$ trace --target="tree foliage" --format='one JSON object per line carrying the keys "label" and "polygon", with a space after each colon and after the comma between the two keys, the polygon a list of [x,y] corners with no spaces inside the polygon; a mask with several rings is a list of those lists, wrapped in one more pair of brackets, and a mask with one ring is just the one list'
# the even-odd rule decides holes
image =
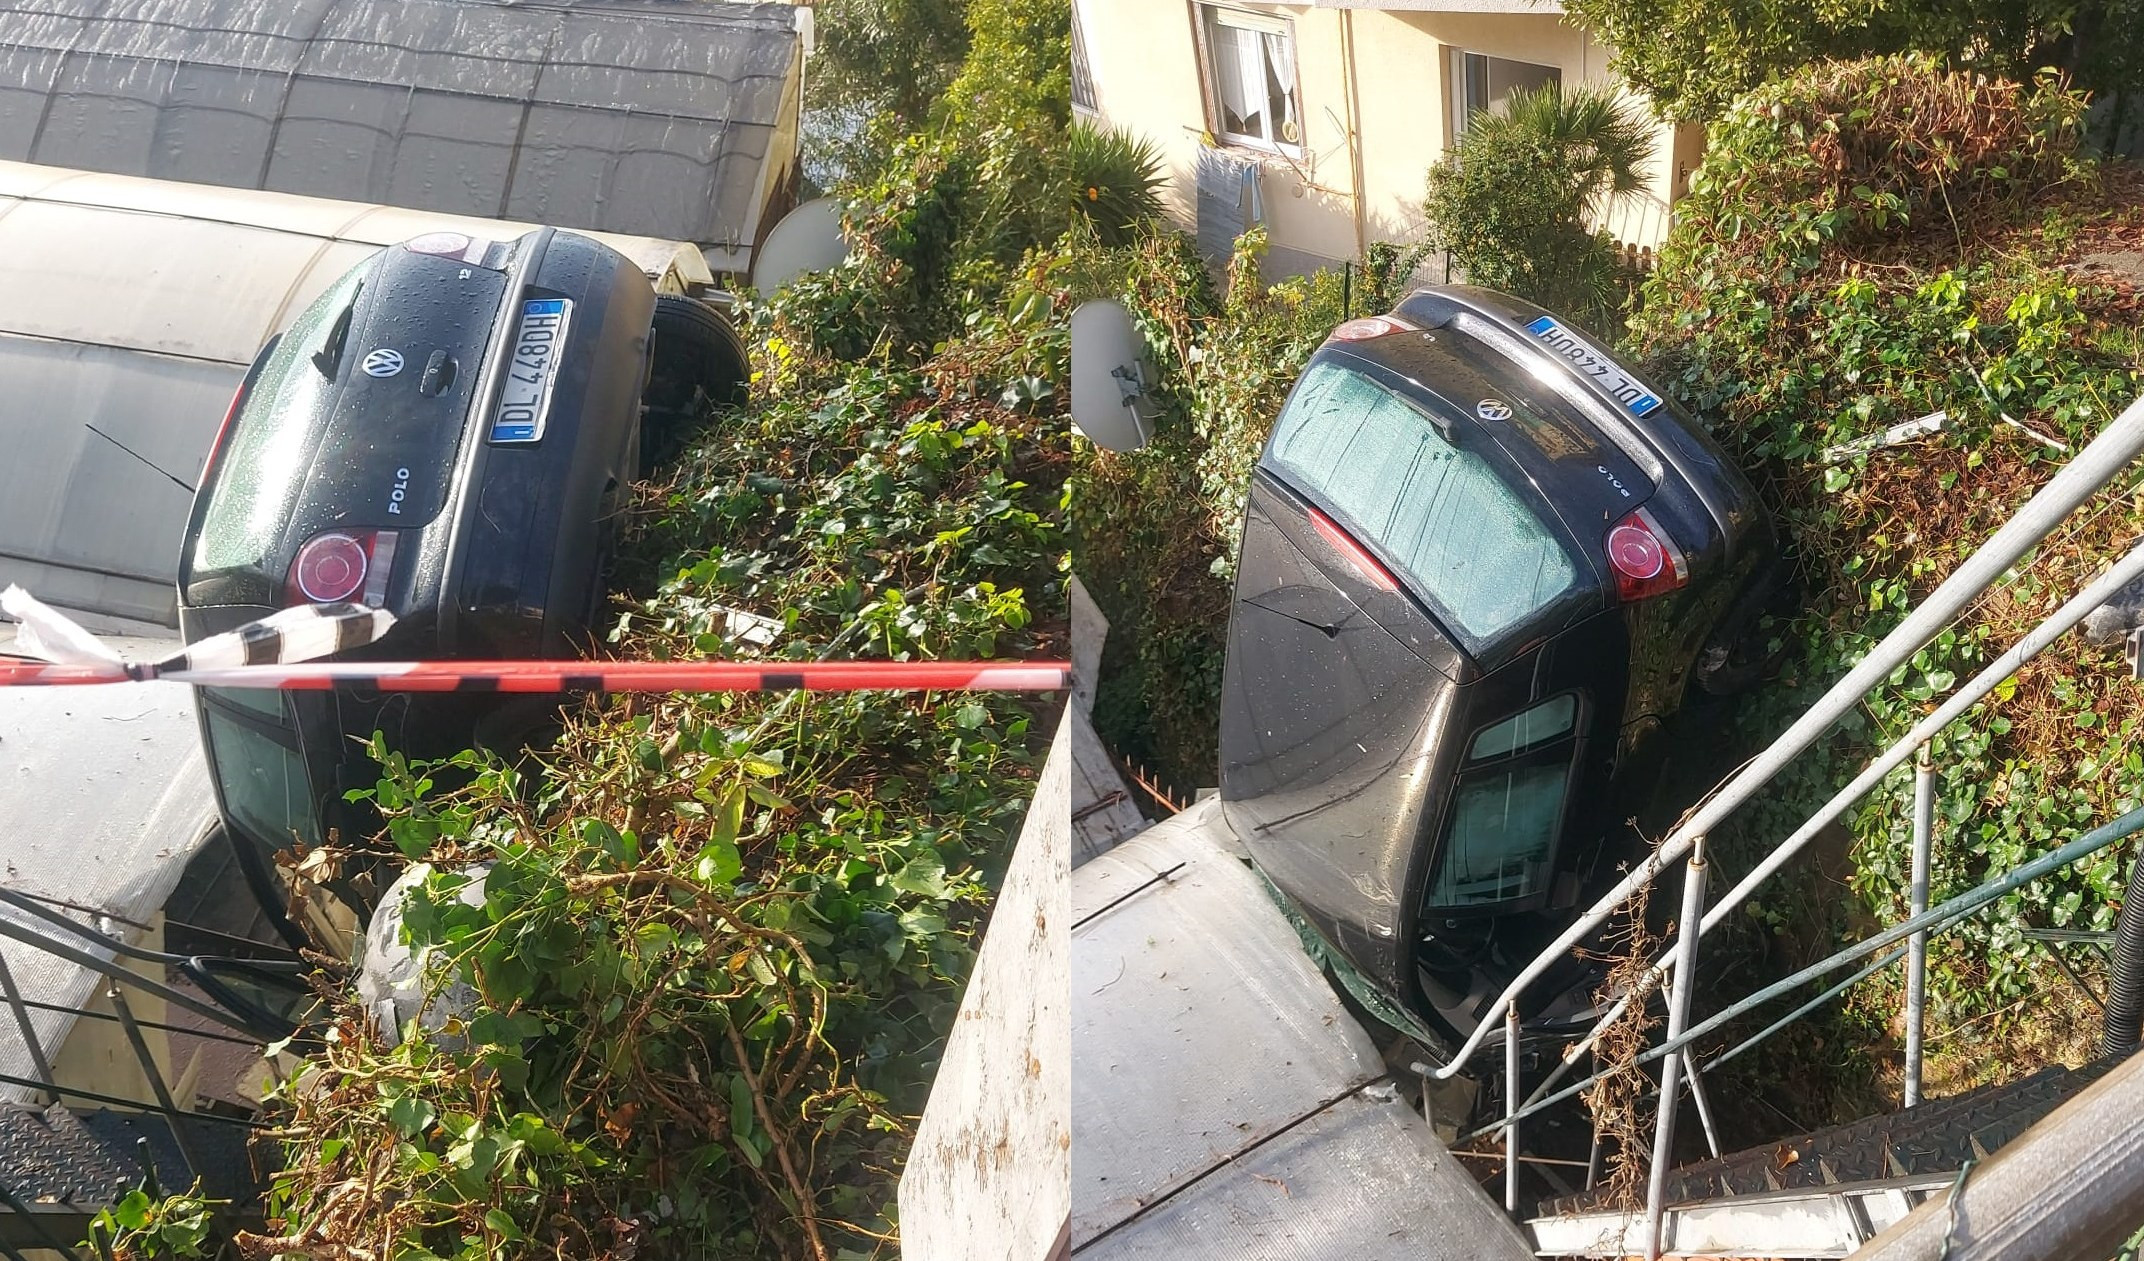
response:
{"label": "tree foliage", "polygon": [[1104,246],[1128,245],[1143,229],[1159,221],[1162,213],[1160,193],[1164,182],[1163,157],[1157,145],[1145,138],[1099,127],[1076,120],[1065,135],[1064,153],[1073,208],[1092,228]]}
{"label": "tree foliage", "polygon": [[890,138],[920,131],[961,66],[969,48],[968,0],[822,0],[814,6],[815,52],[806,66],[804,144],[807,172],[818,185],[829,187],[866,169]]}
{"label": "tree foliage", "polygon": [[1032,123],[1037,134],[1056,134],[1070,119],[1070,7],[1066,0],[968,0],[969,45],[963,67],[944,93],[939,106],[943,118],[956,129],[974,130]]}
{"label": "tree foliage", "polygon": [[[2081,101],[2052,83],[2020,84],[1943,70],[1930,59],[1884,58],[1810,67],[1748,94],[1721,119],[1631,328],[1658,384],[1714,423],[1714,433],[1763,484],[1803,570],[1804,609],[1780,632],[1791,651],[1783,680],[1738,705],[1737,718],[1752,745],[1775,734],[1895,625],[2138,392],[2144,357],[2133,285],[2079,273],[2079,257],[2144,227],[2144,195],[2131,172],[2098,172],[2075,157]],[[2144,766],[2118,657],[2066,637],[1933,743],[1938,775],[1936,902],[2128,810],[2144,796]],[[1803,757],[1715,839],[1729,868],[1777,841],[1861,767],[2097,571],[2144,526],[2130,483],[2117,482],[1873,693],[1820,748]],[[2121,864],[2112,850],[2018,891],[1934,943],[1932,1060],[1939,1094],[2042,1062],[2058,1035],[2060,982],[2028,928],[2105,928],[2119,903]],[[1843,905],[1831,880],[1774,881],[1738,921],[1776,978],[1779,958],[1861,932],[1850,918],[1900,919],[1909,869],[1911,777],[1903,771],[1845,819],[1854,843],[1848,873],[1861,905]],[[1939,412],[1946,428],[1910,443],[1843,458],[1827,450]],[[1745,1083],[1815,1125],[1837,1118],[1803,1112],[1771,1060],[1755,1059]],[[2000,1011],[2035,991],[2059,1001],[2026,1007],[2029,1035]],[[1989,1054],[1990,1042],[2044,1036],[2017,1054]],[[1971,1038],[1945,1041],[1942,1030],[1984,1015]]]}
{"label": "tree foliage", "polygon": [[1817,0],[1804,4],[1777,4],[1767,0],[1570,0],[1566,10],[1614,50],[1610,66],[1651,97],[1668,118],[1702,122],[1721,115],[1736,95],[1813,61],[1917,51],[1936,55],[1952,66],[2023,79],[2044,65],[2070,71],[2084,87],[2102,90],[2134,89],[2144,62],[2144,6],[2135,0]]}
{"label": "tree foliage", "polygon": [[1642,169],[1652,152],[1651,127],[1607,94],[1586,87],[1566,93],[1551,84],[1541,90],[1513,92],[1505,110],[1476,113],[1451,153],[1431,168],[1424,210],[1431,244],[1450,252],[1453,265],[1471,282],[1506,291],[1568,315],[1597,330],[1608,329],[1629,285],[1612,240],[1590,226],[1611,201],[1641,188]]}

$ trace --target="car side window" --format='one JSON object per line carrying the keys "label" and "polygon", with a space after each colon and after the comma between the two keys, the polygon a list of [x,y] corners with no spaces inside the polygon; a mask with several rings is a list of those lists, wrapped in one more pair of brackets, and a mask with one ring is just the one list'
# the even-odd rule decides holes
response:
{"label": "car side window", "polygon": [[1532,896],[1548,887],[1572,772],[1582,700],[1577,692],[1556,695],[1517,714],[1479,728],[1473,737],[1451,794],[1453,803],[1428,904],[1441,910],[1488,906]]}
{"label": "car side window", "polygon": [[1545,608],[1578,585],[1578,568],[1554,530],[1482,455],[1450,439],[1436,418],[1359,371],[1322,361],[1307,370],[1276,425],[1266,460],[1331,509],[1348,529],[1396,568],[1456,632],[1478,647]]}
{"label": "car side window", "polygon": [[213,756],[209,759],[217,778],[226,814],[252,837],[276,847],[289,846],[295,838],[313,846],[320,843],[311,796],[310,778],[300,753],[204,697],[201,703]]}

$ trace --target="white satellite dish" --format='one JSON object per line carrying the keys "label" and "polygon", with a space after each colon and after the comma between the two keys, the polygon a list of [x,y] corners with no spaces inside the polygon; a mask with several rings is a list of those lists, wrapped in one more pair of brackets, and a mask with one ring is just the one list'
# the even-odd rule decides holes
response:
{"label": "white satellite dish", "polygon": [[1146,374],[1142,363],[1144,346],[1125,307],[1113,299],[1095,299],[1082,304],[1071,315],[1071,407],[1075,425],[1092,443],[1113,451],[1130,451],[1143,445],[1151,435],[1152,402],[1147,395]]}
{"label": "white satellite dish", "polygon": [[804,272],[830,269],[841,264],[848,256],[848,247],[840,229],[840,205],[829,197],[814,198],[795,207],[772,228],[756,254],[751,267],[751,285],[762,294],[771,293]]}

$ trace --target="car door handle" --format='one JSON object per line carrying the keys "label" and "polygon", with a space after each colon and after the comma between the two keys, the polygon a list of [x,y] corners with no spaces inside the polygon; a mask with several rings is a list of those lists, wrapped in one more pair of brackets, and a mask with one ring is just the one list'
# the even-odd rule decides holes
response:
{"label": "car door handle", "polygon": [[420,394],[430,397],[436,397],[451,387],[456,373],[456,361],[443,350],[435,350],[428,359],[419,385]]}

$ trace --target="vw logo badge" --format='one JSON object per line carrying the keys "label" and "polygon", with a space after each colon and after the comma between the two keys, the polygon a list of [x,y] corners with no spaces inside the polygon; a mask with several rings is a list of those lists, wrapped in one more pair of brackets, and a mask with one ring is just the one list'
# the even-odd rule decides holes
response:
{"label": "vw logo badge", "polygon": [[1513,415],[1513,409],[1507,404],[1497,399],[1483,399],[1476,406],[1477,415],[1484,420],[1498,422],[1510,420]]}
{"label": "vw logo badge", "polygon": [[391,377],[399,373],[404,367],[404,357],[397,351],[390,348],[380,348],[369,353],[362,362],[362,369],[367,375],[377,378]]}

